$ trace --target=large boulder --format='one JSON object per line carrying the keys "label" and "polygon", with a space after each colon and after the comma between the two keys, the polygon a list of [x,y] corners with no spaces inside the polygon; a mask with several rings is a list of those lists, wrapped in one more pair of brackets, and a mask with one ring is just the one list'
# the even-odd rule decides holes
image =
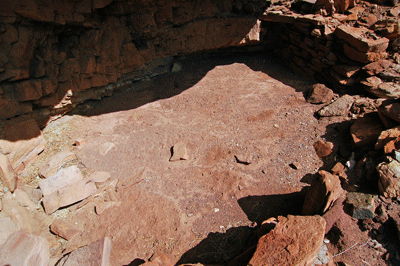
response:
{"label": "large boulder", "polygon": [[320,250],[324,238],[326,222],[321,216],[296,216],[288,215],[287,217],[278,216],[278,222],[273,230],[260,238],[258,242],[256,250],[248,265],[252,266],[281,265],[290,265],[297,266],[312,265],[316,257]]}

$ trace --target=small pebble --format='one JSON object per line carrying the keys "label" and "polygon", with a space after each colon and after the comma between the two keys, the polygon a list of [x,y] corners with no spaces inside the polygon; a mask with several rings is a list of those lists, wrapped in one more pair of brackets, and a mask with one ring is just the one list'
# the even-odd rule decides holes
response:
{"label": "small pebble", "polygon": [[220,211],[218,208],[214,208],[214,212],[216,213]]}

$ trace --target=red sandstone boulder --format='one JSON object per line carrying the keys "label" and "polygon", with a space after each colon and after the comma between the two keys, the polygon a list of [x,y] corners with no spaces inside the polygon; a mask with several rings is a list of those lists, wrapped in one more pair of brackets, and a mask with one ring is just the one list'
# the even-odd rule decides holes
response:
{"label": "red sandstone boulder", "polygon": [[386,197],[391,198],[400,196],[400,164],[398,161],[394,160],[392,162],[388,163],[385,162],[381,163],[377,166],[377,170],[379,174],[379,183],[378,181],[379,192]]}
{"label": "red sandstone boulder", "polygon": [[294,216],[290,215],[286,217],[279,216],[277,225],[273,230],[260,238],[258,242],[256,250],[248,265],[252,266],[281,265],[290,265],[297,266],[312,265],[321,247],[325,233],[325,220],[319,216]]}
{"label": "red sandstone boulder", "polygon": [[375,144],[377,140],[381,133],[384,129],[380,122],[379,118],[367,117],[359,117],[353,124],[350,128],[350,132],[354,142],[355,146],[360,147]]}
{"label": "red sandstone boulder", "polygon": [[313,145],[318,157],[323,158],[329,156],[332,152],[333,147],[333,143],[329,142],[321,141],[323,140],[317,140]]}
{"label": "red sandstone boulder", "polygon": [[333,99],[334,95],[333,91],[332,90],[328,88],[323,84],[318,83],[313,85],[312,89],[311,89],[307,98],[307,102],[317,104],[324,103],[328,103]]}
{"label": "red sandstone boulder", "polygon": [[383,149],[386,144],[391,141],[397,139],[400,135],[400,126],[393,128],[381,132],[381,133],[379,136],[375,145],[375,149],[378,150]]}
{"label": "red sandstone boulder", "polygon": [[323,170],[320,170],[316,175],[309,188],[306,194],[302,209],[302,215],[310,215],[321,214],[325,213],[338,198],[345,194],[345,191],[342,189],[341,184],[339,177]]}

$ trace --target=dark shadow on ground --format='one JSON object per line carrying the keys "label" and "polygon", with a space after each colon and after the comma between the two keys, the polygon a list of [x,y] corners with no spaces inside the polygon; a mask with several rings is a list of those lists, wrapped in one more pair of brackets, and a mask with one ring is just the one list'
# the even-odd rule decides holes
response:
{"label": "dark shadow on ground", "polygon": [[175,58],[175,62],[178,62],[183,68],[178,72],[172,72],[147,79],[135,82],[128,88],[122,91],[116,92],[113,96],[97,101],[93,100],[85,103],[77,107],[69,114],[77,114],[87,116],[93,116],[126,110],[134,109],[151,102],[172,97],[179,94],[192,87],[197,83],[210,71],[218,66],[228,65],[236,63],[240,63],[244,64],[253,70],[262,72],[279,81],[287,85],[292,87],[297,91],[303,92],[308,90],[313,82],[301,77],[287,69],[265,52],[247,53],[232,52],[229,50],[221,50],[223,51],[206,52],[179,57]]}
{"label": "dark shadow on ground", "polygon": [[245,259],[250,259],[255,250],[252,247],[257,244],[258,239],[257,234],[257,229],[262,222],[269,218],[273,217],[290,215],[300,215],[304,197],[304,191],[287,194],[275,195],[251,196],[245,197],[238,200],[239,205],[246,214],[250,221],[256,222],[258,226],[254,228],[248,227],[240,227],[232,228],[223,233],[211,233],[197,245],[185,253],[176,264],[177,265],[188,263],[216,264],[225,265],[245,252],[246,253],[234,262],[233,265],[238,265],[237,262],[243,263]]}
{"label": "dark shadow on ground", "polygon": [[238,200],[239,205],[248,217],[249,220],[254,222],[260,225],[264,221],[272,217],[292,215],[300,215],[302,207],[305,194],[304,189],[301,191],[288,194],[274,195],[252,196],[245,197]]}

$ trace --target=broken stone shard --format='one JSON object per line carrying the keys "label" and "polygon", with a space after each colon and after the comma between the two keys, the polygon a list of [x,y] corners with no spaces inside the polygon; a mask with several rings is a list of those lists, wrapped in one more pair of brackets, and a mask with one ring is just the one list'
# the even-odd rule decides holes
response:
{"label": "broken stone shard", "polygon": [[330,104],[324,107],[320,110],[318,111],[318,115],[322,117],[341,116],[345,115],[350,109],[354,101],[353,97],[349,95],[343,95],[343,96],[337,99],[337,100]]}
{"label": "broken stone shard", "polygon": [[258,242],[256,250],[248,265],[252,266],[273,265],[292,265],[296,266],[311,265],[315,260],[322,246],[325,232],[325,220],[319,216],[296,216],[289,215],[287,217],[278,216],[278,222],[273,230],[260,238]]}
{"label": "broken stone shard", "polygon": [[333,143],[329,142],[321,141],[323,140],[317,140],[313,145],[315,150],[318,157],[323,158],[324,158],[330,155],[332,152],[333,147]]}
{"label": "broken stone shard", "polygon": [[187,150],[186,145],[186,144],[182,142],[178,142],[180,143],[175,144],[172,149],[172,156],[169,161],[173,162],[176,161],[183,160],[187,160],[188,158]]}
{"label": "broken stone shard", "polygon": [[50,226],[50,228],[51,232],[69,241],[71,239],[81,231],[75,228],[77,227],[70,222],[62,220],[55,220]]}
{"label": "broken stone shard", "polygon": [[325,213],[338,198],[345,194],[344,190],[342,189],[339,177],[335,175],[333,175],[326,171],[320,170],[316,175],[310,186],[308,191],[307,191],[303,205],[302,212],[303,215],[310,215],[321,214]]}

